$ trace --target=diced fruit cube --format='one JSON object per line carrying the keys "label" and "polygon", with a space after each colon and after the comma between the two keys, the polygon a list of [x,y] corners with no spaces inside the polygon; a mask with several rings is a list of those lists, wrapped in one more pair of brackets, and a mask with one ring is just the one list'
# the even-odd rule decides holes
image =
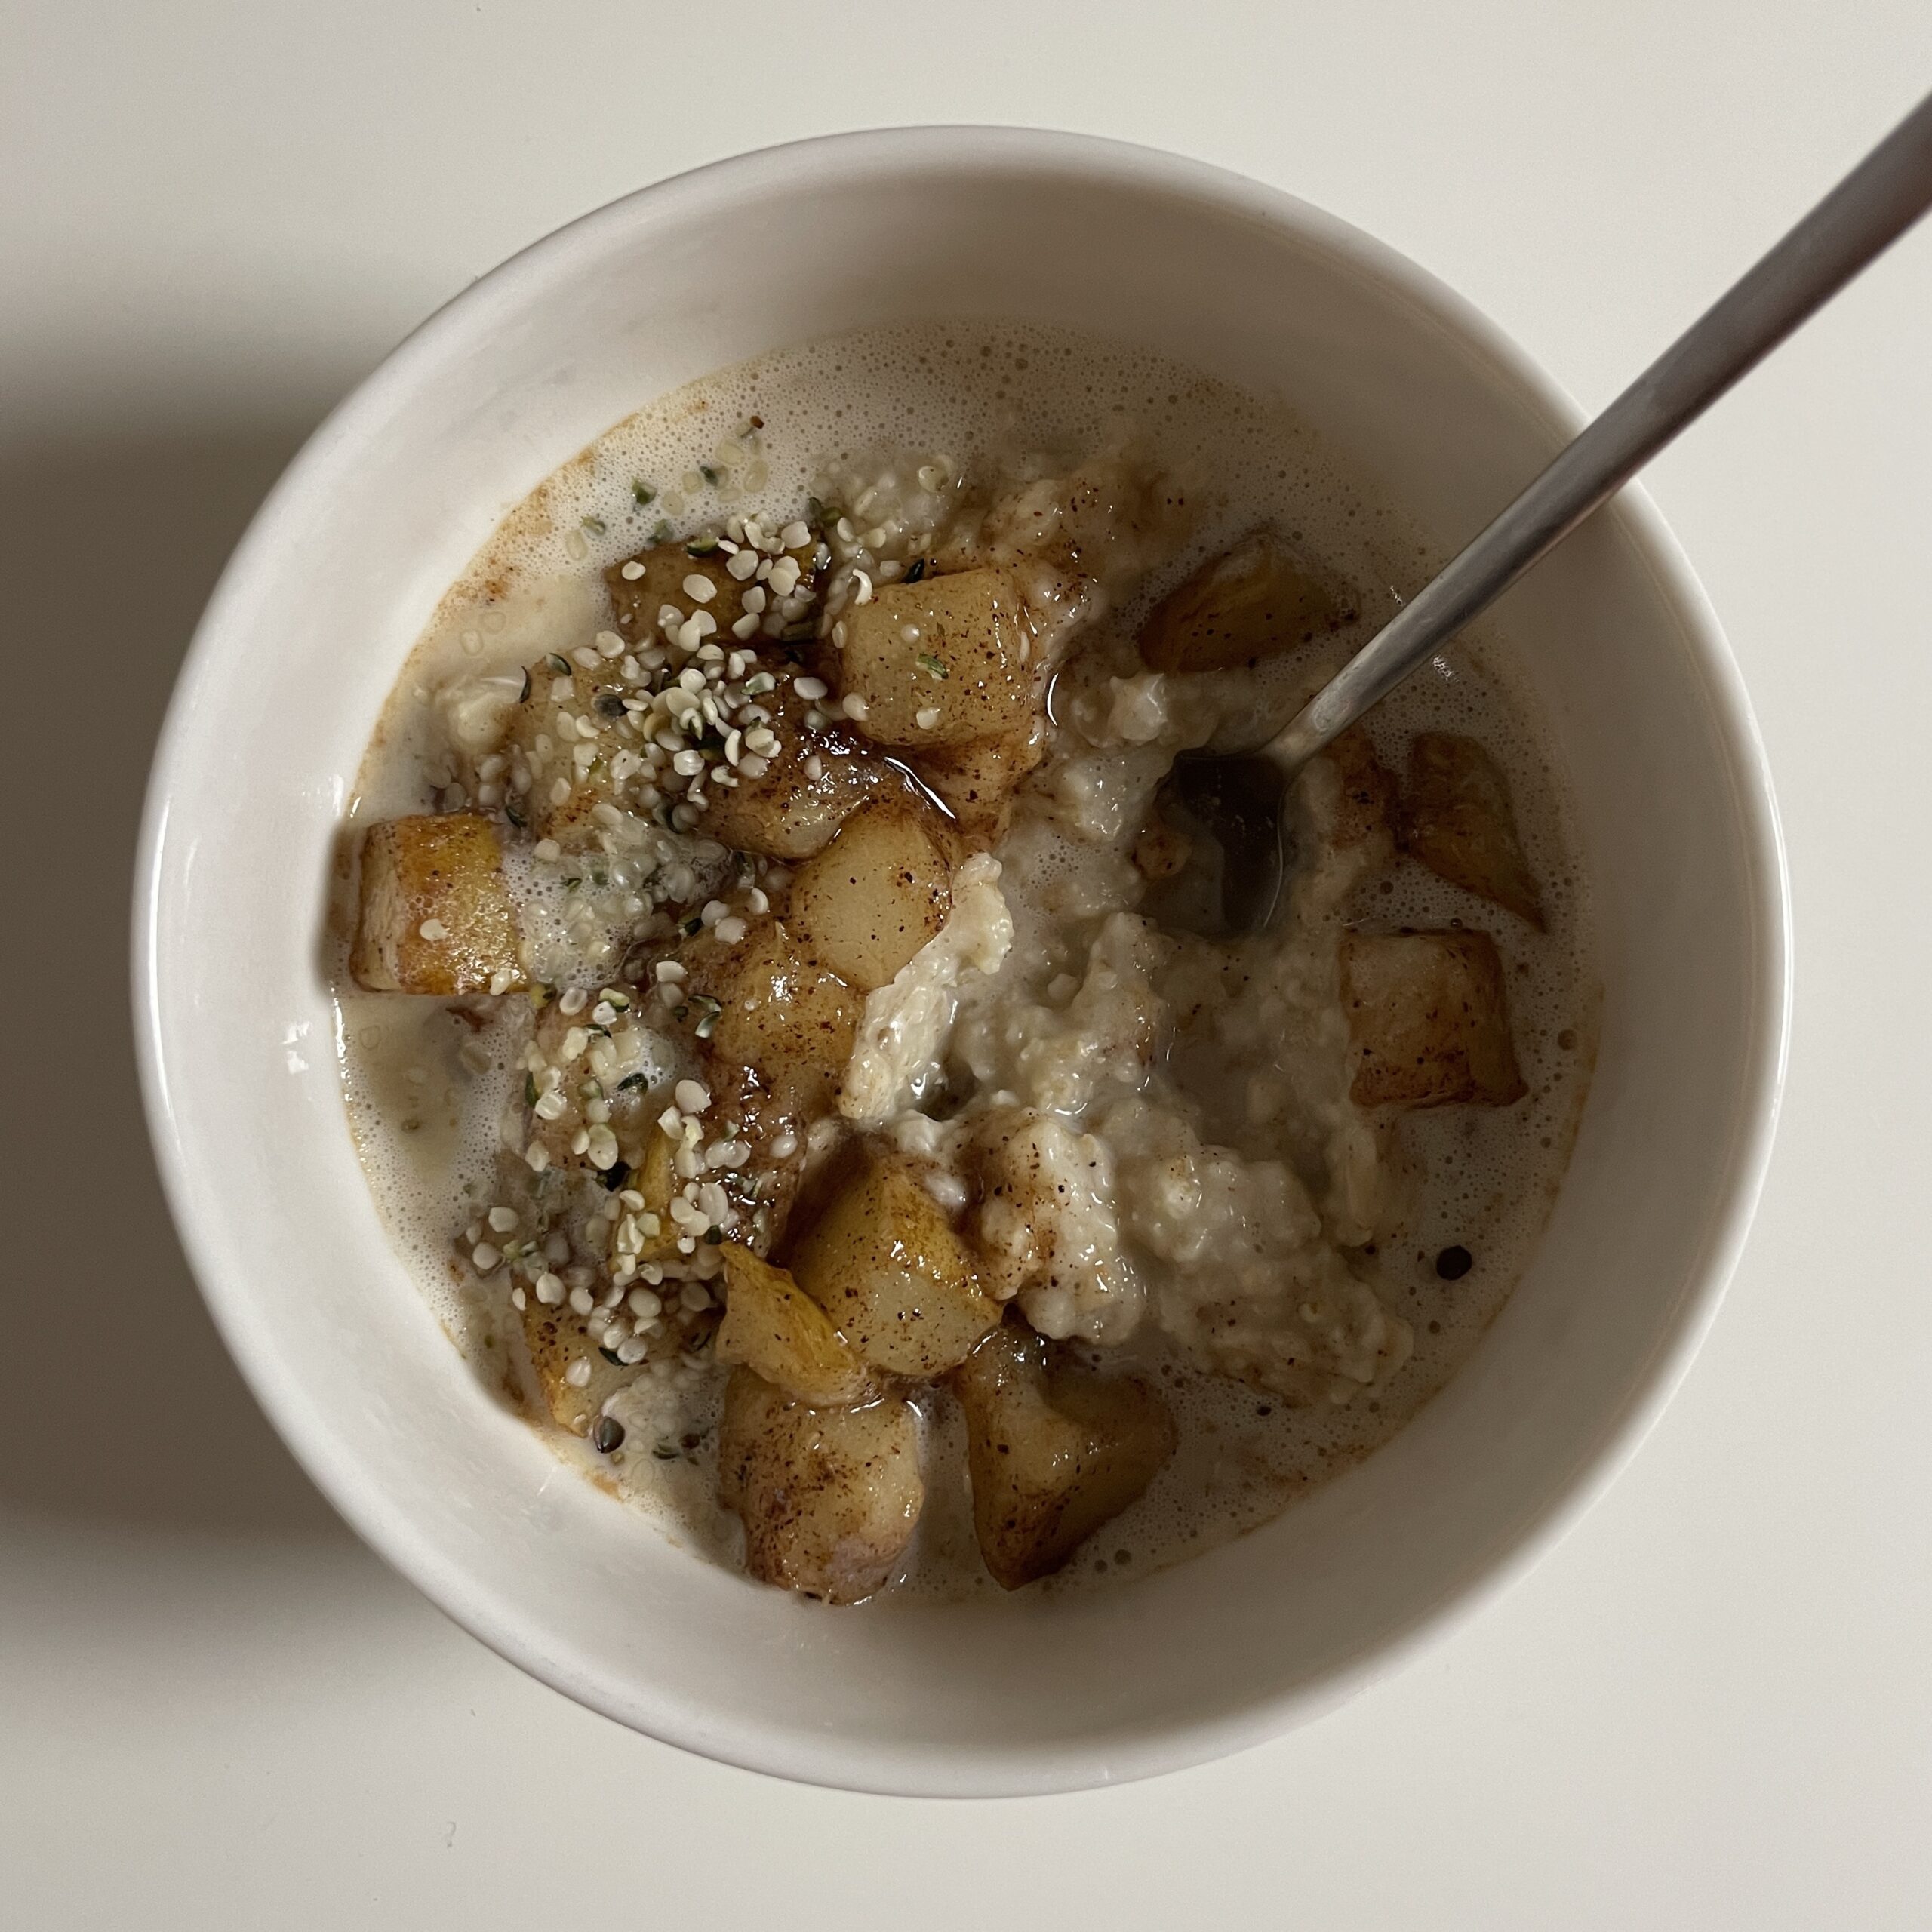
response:
{"label": "diced fruit cube", "polygon": [[[660,542],[607,569],[605,576],[617,630],[628,641],[635,642],[662,635],[659,614],[667,604],[688,617],[702,608],[710,613],[716,629],[711,635],[724,649],[731,647],[731,626],[744,614],[746,592],[755,586],[766,586],[774,556],[758,555],[755,563],[768,574],[761,577],[751,569],[734,570],[734,553],[706,539]],[[798,571],[795,583],[804,591],[812,588],[814,540],[786,555]],[[694,577],[709,586],[711,595],[703,598],[688,587]],[[774,601],[764,600],[755,615],[770,616]]]}
{"label": "diced fruit cube", "polygon": [[587,644],[576,648],[595,661],[589,663],[554,654],[526,666],[527,689],[509,711],[498,750],[506,760],[505,807],[517,825],[528,827],[533,837],[553,838],[569,850],[593,842],[599,830],[594,816],[599,804],[622,804],[622,792],[611,776],[614,759],[628,745],[634,752],[637,740],[624,715],[624,699],[632,692],[622,678],[616,660]]}
{"label": "diced fruit cube", "polygon": [[1002,838],[1008,827],[1014,795],[1024,777],[1039,764],[1044,755],[1044,737],[1031,716],[1011,731],[958,746],[935,746],[923,750],[918,758],[920,776],[952,814],[960,837],[971,847],[989,850]]}
{"label": "diced fruit cube", "polygon": [[[546,1305],[528,1289],[521,1318],[530,1362],[548,1412],[556,1424],[577,1435],[586,1435],[610,1395],[635,1377],[638,1370],[611,1361],[589,1339],[583,1318],[565,1303]],[[572,1370],[583,1380],[572,1381]]]}
{"label": "diced fruit cube", "polygon": [[889,983],[903,966],[943,928],[951,908],[950,870],[932,821],[937,814],[903,800],[878,800],[861,806],[847,819],[831,843],[801,866],[793,878],[786,924],[803,947],[851,986],[866,993]]}
{"label": "diced fruit cube", "polygon": [[1367,734],[1358,726],[1344,732],[1331,743],[1323,755],[1333,764],[1340,779],[1340,792],[1330,835],[1335,846],[1347,849],[1372,840],[1384,841],[1388,857],[1392,858],[1392,826],[1396,795],[1395,780],[1381,764]]}
{"label": "diced fruit cube", "polygon": [[[629,642],[660,638],[659,613],[668,604],[688,616],[700,608],[709,610],[718,631],[728,633],[728,626],[743,614],[743,583],[729,574],[728,555],[714,549],[704,555],[693,556],[683,541],[671,541],[648,548],[605,571],[605,577],[617,631]],[[685,586],[694,577],[710,586],[709,598],[697,598]],[[641,571],[640,576],[626,574],[633,565]]]}
{"label": "diced fruit cube", "polygon": [[1492,937],[1481,931],[1454,931],[1377,935],[1351,932],[1341,944],[1341,980],[1345,1010],[1357,1059],[1350,1091],[1357,1104],[1422,1107],[1457,1102],[1507,1106],[1527,1092],[1514,1054],[1501,962]]}
{"label": "diced fruit cube", "polygon": [[859,694],[866,707],[860,728],[875,742],[896,746],[956,746],[1012,731],[1030,721],[1035,706],[1035,674],[1029,662],[1035,629],[1014,576],[1004,569],[988,568],[880,586],[868,602],[849,607],[838,620],[843,689]]}
{"label": "diced fruit cube", "polygon": [[746,1367],[738,1367],[727,1383],[719,1433],[720,1499],[745,1524],[746,1568],[754,1577],[838,1604],[860,1601],[884,1586],[910,1540],[924,1503],[917,1417],[907,1402],[888,1397],[857,1408],[814,1408],[795,1400]]}
{"label": "diced fruit cube", "polygon": [[560,1161],[577,1130],[593,1124],[585,1109],[596,1101],[607,1103],[609,1113],[603,1117],[628,1150],[639,1141],[638,1127],[662,1109],[650,1104],[649,1085],[663,1066],[661,1046],[633,1004],[633,992],[612,988],[623,1006],[606,1026],[593,1017],[603,995],[546,1000],[535,1020],[531,1043],[545,1066],[523,1084],[531,1126]]}
{"label": "diced fruit cube", "polygon": [[359,921],[350,968],[358,983],[371,990],[438,995],[504,992],[524,985],[516,916],[503,876],[501,852],[494,824],[481,815],[462,813],[402,818],[372,825],[363,838],[361,864]]}
{"label": "diced fruit cube", "polygon": [[628,1184],[643,1197],[644,1213],[657,1219],[657,1232],[650,1234],[648,1222],[642,1223],[645,1236],[635,1257],[640,1263],[669,1260],[677,1255],[678,1227],[670,1213],[670,1202],[681,1186],[675,1164],[677,1143],[657,1120],[644,1126],[641,1161]]}
{"label": "diced fruit cube", "polygon": [[1356,616],[1352,597],[1322,569],[1294,551],[1277,534],[1265,530],[1256,532],[1195,572],[1155,608],[1141,634],[1140,653],[1150,668],[1167,672],[1205,672],[1254,663],[1338,630]]}
{"label": "diced fruit cube", "polygon": [[1171,1415],[1157,1393],[1136,1378],[1083,1371],[1025,1327],[1010,1323],[990,1333],[950,1379],[967,1421],[968,1463],[977,1537],[988,1569],[1003,1589],[1016,1589],[1063,1566],[1087,1537],[1134,1503],[1173,1454],[1177,1437]]}
{"label": "diced fruit cube", "polygon": [[895,1374],[929,1379],[955,1366],[999,1319],[1000,1308],[983,1293],[968,1249],[911,1164],[884,1148],[869,1146],[792,1254],[792,1273],[868,1363]]}
{"label": "diced fruit cube", "polygon": [[771,1265],[734,1242],[727,1242],[720,1250],[727,1289],[725,1313],[715,1341],[715,1357],[721,1362],[746,1367],[791,1396],[807,1403],[835,1407],[857,1402],[868,1392],[871,1383],[865,1365],[820,1306],[801,1289],[788,1272]]}
{"label": "diced fruit cube", "polygon": [[860,995],[806,952],[776,918],[753,924],[743,939],[728,946],[708,933],[697,936],[685,954],[689,990],[718,1004],[709,1044],[714,1058],[724,1066],[751,1069],[784,1106],[809,1114],[830,1108],[850,1055],[864,1004]]}
{"label": "diced fruit cube", "polygon": [[822,850],[854,810],[872,798],[912,796],[908,779],[848,726],[832,722],[809,730],[803,721],[816,703],[798,697],[789,678],[757,702],[771,715],[770,730],[777,741],[777,751],[763,758],[764,769],[753,775],[740,762],[735,786],[715,789],[704,830],[726,845],[793,863]]}
{"label": "diced fruit cube", "polygon": [[1437,875],[1510,911],[1541,931],[1546,924],[1538,891],[1519,841],[1506,777],[1491,753],[1475,740],[1457,734],[1426,733],[1417,735],[1410,749],[1402,816],[1405,849]]}

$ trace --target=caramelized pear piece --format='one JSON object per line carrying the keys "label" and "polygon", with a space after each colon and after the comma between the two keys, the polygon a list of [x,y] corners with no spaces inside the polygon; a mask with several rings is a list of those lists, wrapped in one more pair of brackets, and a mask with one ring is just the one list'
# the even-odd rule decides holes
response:
{"label": "caramelized pear piece", "polygon": [[725,845],[793,863],[822,850],[854,812],[872,798],[912,799],[917,793],[909,778],[847,724],[823,721],[816,731],[806,727],[804,716],[823,703],[799,697],[789,676],[758,702],[769,714],[777,749],[762,755],[763,771],[738,763],[734,788],[714,789],[703,829]]}
{"label": "caramelized pear piece", "polygon": [[1437,875],[1515,914],[1540,931],[1546,928],[1539,893],[1521,846],[1506,778],[1490,752],[1475,739],[1456,734],[1426,733],[1417,735],[1410,749],[1403,813],[1404,844],[1407,851]]}
{"label": "caramelized pear piece", "polygon": [[867,602],[848,606],[834,632],[841,655],[843,689],[860,697],[866,706],[860,727],[875,743],[912,748],[958,746],[1010,732],[1031,721],[1036,679],[1029,663],[1034,627],[1014,576],[1004,568],[986,568],[880,586]]}
{"label": "caramelized pear piece", "polygon": [[[525,1306],[518,1312],[531,1368],[549,1416],[560,1426],[580,1437],[587,1434],[610,1395],[636,1377],[639,1368],[614,1363],[589,1341],[583,1319],[565,1303],[544,1305],[532,1291],[526,1291]],[[588,1380],[574,1383],[569,1380],[569,1371],[587,1364]]]}
{"label": "caramelized pear piece", "polygon": [[767,918],[752,926],[743,939],[727,945],[709,931],[697,935],[683,954],[691,995],[718,1003],[709,1042],[714,1058],[728,1069],[749,1069],[784,1105],[810,1114],[829,1109],[851,1051],[864,1003],[852,989],[808,952],[779,921]]}
{"label": "caramelized pear piece", "polygon": [[[662,636],[659,614],[668,605],[688,617],[700,608],[709,611],[717,628],[712,634],[728,648],[734,641],[729,627],[743,614],[743,596],[752,580],[735,577],[730,571],[731,554],[715,546],[694,552],[685,540],[654,544],[604,571],[617,629],[629,642],[647,641]],[[790,553],[809,588],[814,539]],[[775,639],[755,635],[746,648],[776,650]],[[709,597],[696,596],[686,586],[695,577],[710,587]]]}
{"label": "caramelized pear piece", "polygon": [[1198,570],[1158,605],[1147,620],[1139,642],[1142,657],[1151,669],[1170,673],[1212,671],[1255,663],[1339,629],[1357,615],[1349,594],[1312,561],[1297,554],[1275,532],[1258,531]]}
{"label": "caramelized pear piece", "polygon": [[951,909],[950,869],[932,825],[938,814],[905,800],[880,799],[862,805],[846,820],[832,841],[800,866],[794,877],[785,922],[798,942],[833,973],[863,993],[888,984],[903,965],[942,928]]}
{"label": "caramelized pear piece", "polygon": [[912,1535],[924,1502],[917,1417],[906,1401],[888,1397],[857,1408],[815,1408],[799,1402],[745,1367],[738,1367],[727,1383],[719,1433],[720,1500],[744,1523],[747,1569],[754,1577],[838,1604],[861,1601],[885,1586]]}
{"label": "caramelized pear piece", "polygon": [[[531,1043],[549,1066],[539,1081],[524,1082],[522,1144],[542,1146],[551,1168],[571,1175],[595,1174],[612,1189],[623,1185],[644,1192],[650,1211],[662,1214],[668,1204],[669,1189],[654,1193],[646,1177],[657,1161],[668,1180],[670,1152],[654,1153],[654,1145],[666,1140],[657,1122],[663,1103],[652,1106],[647,1083],[660,1064],[659,1040],[624,1012],[605,1032],[608,1043],[593,1045],[598,1068],[589,1080],[577,1057],[563,1051],[573,1029],[578,1029],[580,1049],[587,1017],[583,1007],[567,1014],[551,999],[538,1014]],[[595,1144],[587,1130],[596,1124],[608,1127],[614,1148]],[[660,1258],[662,1251],[646,1248],[639,1260]]]}
{"label": "caramelized pear piece", "polygon": [[910,1164],[884,1148],[863,1149],[855,1168],[795,1249],[790,1261],[792,1275],[868,1363],[894,1374],[929,1380],[958,1364],[1000,1318],[1000,1308],[983,1291],[968,1251]]}
{"label": "caramelized pear piece", "polygon": [[524,986],[517,921],[502,872],[502,856],[494,825],[480,814],[460,813],[405,817],[373,824],[364,835],[361,856],[359,920],[350,968],[357,983],[370,990],[441,996],[505,992]]}
{"label": "caramelized pear piece", "polygon": [[657,1217],[658,1231],[655,1235],[647,1235],[636,1257],[640,1262],[660,1261],[675,1257],[678,1229],[669,1212],[670,1201],[681,1184],[674,1165],[677,1144],[657,1121],[651,1121],[645,1128],[641,1161],[629,1184],[643,1196],[646,1212]]}
{"label": "caramelized pear piece", "polygon": [[958,836],[969,848],[991,850],[1005,834],[1010,820],[1014,795],[1025,777],[1041,763],[1045,753],[1045,734],[1038,719],[1030,717],[1008,731],[958,746],[934,747],[919,754],[919,774],[952,815]]}
{"label": "caramelized pear piece", "polygon": [[976,1535],[988,1569],[1002,1588],[1013,1591],[1063,1566],[1088,1537],[1136,1501],[1174,1451],[1177,1430],[1165,1404],[1149,1385],[1130,1377],[1105,1377],[1079,1368],[1026,1328],[1011,1322],[991,1332],[950,1379],[965,1416]]}
{"label": "caramelized pear piece", "polygon": [[801,1289],[792,1276],[735,1242],[726,1242],[721,1249],[726,1287],[725,1312],[714,1345],[718,1361],[745,1366],[792,1397],[809,1404],[837,1407],[857,1403],[870,1391],[870,1380],[864,1364],[822,1308]]}
{"label": "caramelized pear piece", "polygon": [[1346,849],[1374,840],[1382,840],[1387,859],[1393,857],[1393,826],[1396,814],[1396,786],[1392,775],[1382,765],[1366,733],[1358,725],[1343,733],[1328,746],[1324,755],[1334,764],[1340,783],[1331,838],[1336,847]]}
{"label": "caramelized pear piece", "polygon": [[1455,931],[1388,934],[1348,934],[1341,943],[1341,982],[1345,1010],[1357,1060],[1349,1094],[1356,1104],[1424,1107],[1458,1102],[1508,1106],[1527,1093],[1514,1054],[1501,962],[1492,937],[1481,931]]}

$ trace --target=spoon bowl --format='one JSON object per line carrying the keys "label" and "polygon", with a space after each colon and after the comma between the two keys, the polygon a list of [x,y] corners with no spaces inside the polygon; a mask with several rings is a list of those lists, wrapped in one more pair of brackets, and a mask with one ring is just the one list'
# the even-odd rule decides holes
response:
{"label": "spoon bowl", "polygon": [[1150,884],[1142,909],[1161,927],[1217,939],[1266,931],[1280,909],[1283,881],[1293,861],[1294,838],[1287,808],[1290,777],[1281,763],[1264,752],[1224,754],[1192,749],[1180,752],[1155,795],[1161,819],[1187,841],[1186,861],[1175,874]]}

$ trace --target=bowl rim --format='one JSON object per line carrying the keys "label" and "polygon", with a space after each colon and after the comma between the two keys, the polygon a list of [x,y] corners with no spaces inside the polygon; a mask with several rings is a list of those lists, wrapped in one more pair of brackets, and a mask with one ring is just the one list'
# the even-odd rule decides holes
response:
{"label": "bowl rim", "polygon": [[896,1751],[718,1723],[688,1700],[660,1690],[648,1710],[624,1706],[562,1666],[518,1607],[428,1549],[377,1481],[339,1454],[327,1420],[256,1327],[248,1280],[226,1272],[197,1205],[196,1158],[179,1131],[171,1094],[158,952],[174,786],[230,614],[265,559],[278,553],[337,460],[369,438],[399,396],[490,312],[635,222],[740,201],[811,172],[839,180],[958,168],[1023,173],[1190,198],[1205,210],[1241,214],[1322,247],[1478,354],[1554,434],[1573,435],[1586,419],[1574,399],[1500,327],[1439,278],[1389,245],[1293,194],[1220,167],[1139,143],[1067,131],[966,124],[876,128],[812,137],[711,162],[617,198],[531,243],[433,312],[333,410],[278,479],[223,570],[186,654],[156,745],[134,870],[131,973],[136,1053],[145,1112],[171,1217],[209,1313],[251,1391],[303,1470],[361,1539],[459,1625],[512,1663],[578,1702],[666,1743],[743,1768],[835,1788],[904,1796],[1037,1795],[1158,1775],[1248,1748],[1337,1706],[1485,1609],[1557,1546],[1636,1453],[1679,1385],[1709,1329],[1737,1264],[1764,1181],[1786,1081],[1792,992],[1792,912],[1785,844],[1764,746],[1734,654],[1690,563],[1641,485],[1628,484],[1601,514],[1615,518],[1653,573],[1709,691],[1718,730],[1734,766],[1759,973],[1730,1168],[1684,1297],[1625,1406],[1578,1460],[1566,1483],[1502,1549],[1474,1552],[1463,1574],[1366,1652],[1281,1691],[1260,1693],[1236,1709],[1161,1724],[1133,1738],[973,1752]]}

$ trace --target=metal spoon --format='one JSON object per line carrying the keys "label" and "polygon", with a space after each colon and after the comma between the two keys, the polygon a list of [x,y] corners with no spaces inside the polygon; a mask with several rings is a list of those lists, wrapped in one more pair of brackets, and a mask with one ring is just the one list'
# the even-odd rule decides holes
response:
{"label": "metal spoon", "polygon": [[1832,192],[1554,459],[1545,470],[1328,681],[1272,741],[1245,753],[1183,752],[1160,793],[1163,811],[1195,836],[1190,866],[1160,889],[1155,911],[1162,922],[1220,936],[1263,930],[1275,916],[1293,843],[1284,817],[1287,787],[1303,765],[1423,664],[1932,206],[1932,96],[1927,98]]}

